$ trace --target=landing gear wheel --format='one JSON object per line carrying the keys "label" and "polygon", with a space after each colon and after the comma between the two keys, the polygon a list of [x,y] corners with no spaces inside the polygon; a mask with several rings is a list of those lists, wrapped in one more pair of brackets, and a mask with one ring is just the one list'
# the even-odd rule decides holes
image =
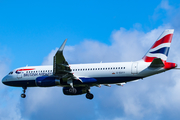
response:
{"label": "landing gear wheel", "polygon": [[22,93],[24,94],[21,94],[21,97],[24,98],[26,97],[26,94]]}
{"label": "landing gear wheel", "polygon": [[91,100],[92,98],[93,100],[94,95],[90,93],[87,93],[86,96],[86,98]]}
{"label": "landing gear wheel", "polygon": [[27,87],[22,87],[23,89],[23,93],[21,95],[22,98],[25,98],[26,96],[25,92],[26,92]]}
{"label": "landing gear wheel", "polygon": [[69,92],[73,94],[76,94],[77,93],[77,89],[75,88],[69,88]]}

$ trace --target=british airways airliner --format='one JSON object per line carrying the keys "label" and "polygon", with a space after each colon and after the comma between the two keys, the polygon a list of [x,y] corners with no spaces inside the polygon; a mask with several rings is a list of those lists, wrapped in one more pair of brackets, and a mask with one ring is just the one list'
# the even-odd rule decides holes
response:
{"label": "british airways airliner", "polygon": [[166,62],[171,43],[173,35],[174,29],[166,29],[160,36],[147,53],[141,60],[133,62],[118,62],[110,63],[76,64],[69,64],[64,57],[63,52],[67,39],[63,43],[54,56],[53,66],[29,66],[18,68],[12,71],[2,79],[3,84],[10,86],[19,87],[23,87],[23,92],[21,95],[22,99],[26,97],[26,94],[25,94],[27,87],[46,87],[59,86],[63,87],[63,93],[66,95],[77,95],[86,94],[86,99],[93,99],[93,95],[90,91],[90,87],[95,86],[102,86],[100,85],[110,86],[110,84],[116,84],[121,86],[126,83],[132,81],[140,79],[172,69],[176,69],[177,65],[176,63]]}

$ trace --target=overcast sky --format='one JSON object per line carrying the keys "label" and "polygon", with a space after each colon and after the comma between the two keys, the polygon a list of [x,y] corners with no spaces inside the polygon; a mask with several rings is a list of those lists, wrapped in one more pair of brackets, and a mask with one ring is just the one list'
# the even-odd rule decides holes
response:
{"label": "overcast sky", "polygon": [[[97,1],[93,0],[89,1],[70,1],[62,2],[54,0],[48,1],[44,0],[34,1],[36,0],[26,1],[22,0],[18,1],[4,1],[0,0],[0,80],[12,70],[19,67],[35,65],[47,65],[52,64],[52,58],[57,50],[65,39],[68,38],[66,46],[64,50],[64,55],[69,64],[80,63],[111,62],[135,61],[141,59],[165,29],[173,29],[175,30],[168,59],[169,62],[174,62],[180,65],[180,21],[180,1],[175,0],[167,1],[154,0],[149,2],[141,0],[137,1],[120,1],[116,0],[110,1]],[[128,83],[122,87],[115,85],[108,87],[103,86],[100,88],[92,86],[91,91],[94,95],[94,100],[85,99],[85,95],[75,96],[67,96],[63,95],[61,87],[41,88],[28,88],[26,92],[27,96],[24,100],[19,96],[22,92],[22,88],[18,88],[6,86],[0,83],[0,120],[30,120],[49,119],[54,120],[59,119],[63,120],[67,119],[90,120],[145,120],[159,120],[180,119],[180,82],[179,71],[173,70],[146,78],[137,82],[132,82]]]}

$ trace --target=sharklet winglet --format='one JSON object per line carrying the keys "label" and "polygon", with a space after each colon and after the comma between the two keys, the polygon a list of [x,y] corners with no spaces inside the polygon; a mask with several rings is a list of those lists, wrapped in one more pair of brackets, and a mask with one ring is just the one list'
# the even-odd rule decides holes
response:
{"label": "sharklet winglet", "polygon": [[67,38],[66,38],[61,46],[58,51],[61,51],[62,52],[64,48],[67,41]]}

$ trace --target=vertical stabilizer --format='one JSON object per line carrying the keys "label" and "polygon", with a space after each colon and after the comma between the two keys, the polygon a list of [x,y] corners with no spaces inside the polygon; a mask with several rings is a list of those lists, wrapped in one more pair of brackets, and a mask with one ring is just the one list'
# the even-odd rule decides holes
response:
{"label": "vertical stabilizer", "polygon": [[168,60],[167,59],[167,58],[169,51],[173,35],[174,29],[166,29],[160,36],[150,49],[147,53],[143,58],[144,61],[147,62],[151,62],[155,59],[153,58],[159,58],[163,60],[164,61]]}

